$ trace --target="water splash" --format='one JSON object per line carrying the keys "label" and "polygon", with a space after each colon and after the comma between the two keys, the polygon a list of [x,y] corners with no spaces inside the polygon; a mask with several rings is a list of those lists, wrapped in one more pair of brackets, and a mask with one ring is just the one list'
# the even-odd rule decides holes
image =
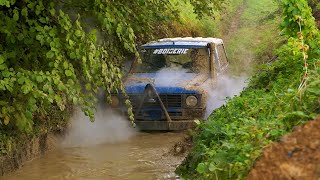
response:
{"label": "water splash", "polygon": [[205,118],[208,118],[211,113],[216,109],[220,107],[225,104],[228,97],[231,98],[240,94],[245,87],[247,86],[247,82],[246,81],[247,77],[245,76],[240,76],[240,77],[228,75],[226,74],[227,75],[218,76],[217,82],[216,83],[213,87],[213,88],[204,87],[204,88],[208,93],[207,106],[206,111]]}
{"label": "water splash", "polygon": [[80,109],[76,109],[72,118],[71,119],[71,123],[67,134],[65,138],[62,142],[62,146],[67,147],[88,146],[92,146],[100,144],[109,143],[114,143],[127,140],[136,133],[135,129],[131,125],[129,121],[124,117],[109,109],[105,109],[102,107],[98,107],[97,111],[95,115],[95,121],[91,122],[88,117],[84,115],[84,114]]}

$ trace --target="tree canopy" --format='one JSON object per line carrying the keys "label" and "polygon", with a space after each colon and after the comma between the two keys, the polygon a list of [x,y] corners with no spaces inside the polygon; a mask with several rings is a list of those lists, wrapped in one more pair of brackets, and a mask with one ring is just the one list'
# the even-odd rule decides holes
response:
{"label": "tree canopy", "polygon": [[[60,112],[70,105],[80,106],[87,116],[93,119],[95,107],[97,100],[96,95],[101,88],[106,92],[106,97],[110,98],[111,93],[123,89],[121,80],[122,76],[120,66],[126,56],[130,54],[138,55],[135,44],[152,38],[160,30],[160,26],[171,20],[179,18],[177,11],[170,0],[139,0],[135,1],[91,0],[76,1],[72,0],[59,1],[39,0],[0,0],[0,109],[0,129],[18,127],[19,130],[28,132],[32,130],[35,119],[48,115],[49,109],[56,106]],[[195,0],[190,0],[195,12],[200,17],[206,14],[210,14],[213,10],[221,8],[222,0],[207,1]]]}

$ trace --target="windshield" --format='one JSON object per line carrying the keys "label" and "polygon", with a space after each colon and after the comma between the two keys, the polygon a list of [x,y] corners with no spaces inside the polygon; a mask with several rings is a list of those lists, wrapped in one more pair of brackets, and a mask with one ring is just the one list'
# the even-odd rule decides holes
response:
{"label": "windshield", "polygon": [[144,73],[157,72],[163,68],[186,69],[186,72],[195,73],[209,73],[210,68],[208,48],[187,49],[183,48],[166,48],[162,49],[161,48],[157,49],[142,49],[140,53],[141,53],[142,63],[136,63],[133,65],[132,72],[135,73]]}

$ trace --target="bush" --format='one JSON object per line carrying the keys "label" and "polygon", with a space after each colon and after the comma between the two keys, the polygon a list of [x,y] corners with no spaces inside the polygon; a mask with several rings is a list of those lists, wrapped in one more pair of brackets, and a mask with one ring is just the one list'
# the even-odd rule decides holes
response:
{"label": "bush", "polygon": [[291,131],[294,127],[316,117],[320,112],[320,105],[319,101],[320,93],[320,55],[319,51],[320,33],[316,28],[310,9],[307,5],[306,1],[300,1],[288,0],[282,2],[284,22],[282,26],[283,33],[289,42],[278,49],[278,60],[272,64],[266,64],[252,77],[249,85],[239,96],[232,99],[224,106],[214,111],[207,121],[199,126],[201,132],[194,137],[194,148],[184,163],[178,168],[177,172],[187,179],[244,179],[255,161],[261,154],[263,147],[287,133]]}

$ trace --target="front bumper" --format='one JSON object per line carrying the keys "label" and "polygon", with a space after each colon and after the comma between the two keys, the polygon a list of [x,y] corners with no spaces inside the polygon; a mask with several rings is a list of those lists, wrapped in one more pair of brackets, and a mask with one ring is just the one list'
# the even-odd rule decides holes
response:
{"label": "front bumper", "polygon": [[193,128],[195,125],[194,121],[170,121],[172,122],[166,121],[143,121],[137,120],[139,121],[135,121],[136,124],[139,129],[139,130],[148,131],[176,131],[188,129]]}
{"label": "front bumper", "polygon": [[[184,120],[185,121],[197,119],[201,119],[205,116],[204,115],[205,110],[201,108],[188,109],[184,108],[167,108],[166,110],[168,113],[172,121],[180,121]],[[139,111],[139,113],[135,113],[135,120],[141,120],[152,121],[159,120],[159,121],[163,120],[167,120],[167,119],[162,109],[160,108],[144,108]]]}
{"label": "front bumper", "polygon": [[[149,115],[146,110],[145,113],[142,113],[146,116],[141,116],[135,117],[135,123],[140,130],[148,131],[151,130],[157,130],[172,131],[189,129],[194,127],[195,125],[194,120],[197,119],[202,119],[204,115],[204,109],[180,109],[181,115],[179,116],[180,113],[176,113],[174,112],[168,111],[170,115],[171,121],[167,121],[166,117],[165,117],[162,112],[162,116],[155,116]],[[148,119],[152,119],[153,117],[153,120],[146,120]],[[177,116],[174,115],[179,115]]]}
{"label": "front bumper", "polygon": [[[181,130],[191,128],[194,124],[194,119],[202,119],[205,113],[205,109],[202,103],[202,94],[185,94],[181,93],[171,94],[159,94],[152,84],[147,84],[143,93],[139,94],[128,94],[130,100],[132,105],[132,109],[134,116],[135,122],[137,126],[140,130]],[[186,100],[188,96],[195,96],[198,100],[197,104],[194,105],[194,107],[190,107],[186,104]]]}

